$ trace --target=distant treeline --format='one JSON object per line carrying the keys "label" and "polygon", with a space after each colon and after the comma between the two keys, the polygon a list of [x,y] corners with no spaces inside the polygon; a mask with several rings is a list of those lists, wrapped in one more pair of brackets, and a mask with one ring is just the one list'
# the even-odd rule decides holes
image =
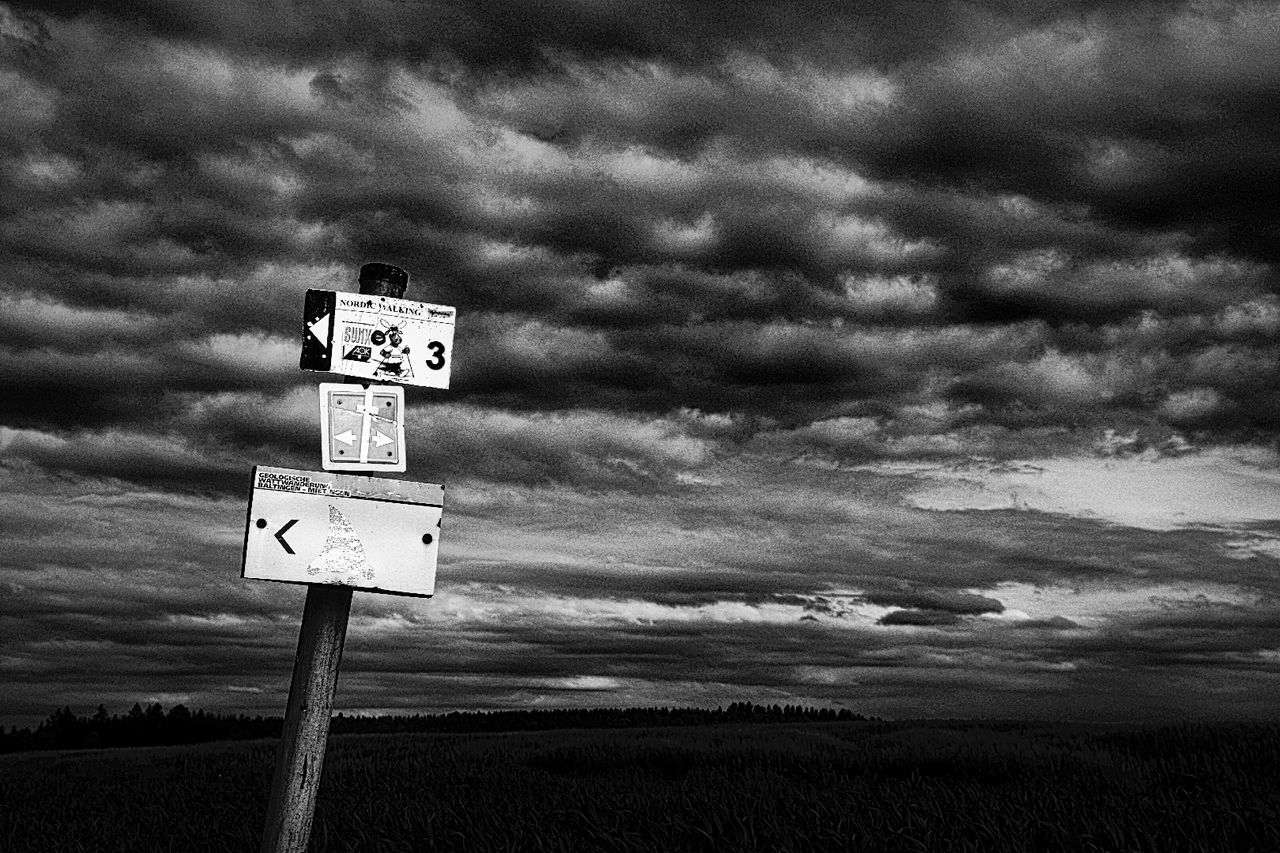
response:
{"label": "distant treeline", "polygon": [[476,712],[455,712],[439,715],[387,716],[371,717],[336,715],[331,722],[331,731],[335,733],[446,732],[481,732],[522,731],[574,728],[610,728],[705,725],[729,722],[758,722],[762,723],[864,721],[869,718],[846,709],[813,708],[795,705],[760,705],[747,702],[735,702],[724,708],[711,709],[666,707],[520,710]]}
{"label": "distant treeline", "polygon": [[[335,734],[432,732],[451,733],[519,731],[577,728],[609,728],[710,725],[720,723],[785,723],[878,720],[844,709],[815,708],[795,705],[762,705],[737,701],[726,708],[604,708],[451,712],[446,714],[397,716],[350,716],[340,713],[333,717],[330,731]],[[188,744],[222,740],[240,740],[279,737],[283,727],[283,718],[209,713],[179,704],[166,711],[158,702],[145,707],[136,703],[126,715],[110,714],[102,704],[92,716],[79,716],[69,707],[62,707],[35,728],[0,728],[0,753],[28,750],[93,748]]]}
{"label": "distant treeline", "polygon": [[212,714],[199,710],[193,712],[181,703],[166,711],[158,702],[146,707],[136,703],[126,715],[113,715],[101,704],[92,716],[79,716],[69,707],[60,708],[33,730],[13,727],[6,733],[0,726],[0,752],[42,749],[117,747],[153,745],[186,744],[219,740],[242,740],[279,736],[284,722],[281,717]]}

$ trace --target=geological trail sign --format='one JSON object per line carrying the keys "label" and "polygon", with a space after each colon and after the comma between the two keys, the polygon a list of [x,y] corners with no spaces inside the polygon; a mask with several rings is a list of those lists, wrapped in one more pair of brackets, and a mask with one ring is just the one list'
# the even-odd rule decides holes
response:
{"label": "geological trail sign", "polygon": [[456,310],[451,307],[389,297],[308,289],[304,306],[303,338],[300,367],[305,370],[334,372],[378,382],[394,382],[425,387],[448,388]]}
{"label": "geological trail sign", "polygon": [[344,474],[255,466],[247,520],[242,577],[296,583],[344,586],[362,590],[425,597],[433,595],[443,498],[442,485]]}
{"label": "geological trail sign", "polygon": [[402,472],[406,470],[404,422],[404,389],[400,386],[358,385],[339,383],[320,383],[319,390],[322,460],[324,470],[346,470]]}

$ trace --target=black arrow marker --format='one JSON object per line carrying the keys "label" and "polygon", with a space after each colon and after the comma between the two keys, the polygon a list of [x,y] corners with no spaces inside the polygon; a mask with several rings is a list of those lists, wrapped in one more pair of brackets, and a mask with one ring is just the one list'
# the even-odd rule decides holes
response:
{"label": "black arrow marker", "polygon": [[291,555],[296,553],[284,539],[283,536],[293,525],[297,523],[298,519],[291,519],[273,535],[280,543],[286,552]]}

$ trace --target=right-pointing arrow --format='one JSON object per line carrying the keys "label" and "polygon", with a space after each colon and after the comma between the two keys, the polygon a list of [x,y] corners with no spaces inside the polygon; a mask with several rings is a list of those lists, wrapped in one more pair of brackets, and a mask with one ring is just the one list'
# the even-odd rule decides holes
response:
{"label": "right-pointing arrow", "polygon": [[284,539],[283,536],[292,526],[298,522],[298,519],[292,519],[280,528],[274,535],[274,536],[288,554],[292,555],[296,553]]}
{"label": "right-pointing arrow", "polygon": [[393,439],[382,434],[374,430],[372,439],[375,447],[379,448],[385,445],[393,442]]}

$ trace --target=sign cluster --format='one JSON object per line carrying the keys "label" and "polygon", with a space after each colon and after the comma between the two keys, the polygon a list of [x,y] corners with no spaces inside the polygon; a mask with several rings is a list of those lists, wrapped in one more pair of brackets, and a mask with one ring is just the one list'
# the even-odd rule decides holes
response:
{"label": "sign cluster", "polygon": [[301,369],[336,372],[362,380],[356,383],[319,383],[319,411],[322,472],[255,466],[247,518],[242,576],[246,578],[310,584],[328,584],[402,595],[433,595],[444,486],[345,473],[350,472],[402,472],[406,471],[404,384],[438,388],[449,387],[455,308],[381,296],[308,290],[305,299]]}

